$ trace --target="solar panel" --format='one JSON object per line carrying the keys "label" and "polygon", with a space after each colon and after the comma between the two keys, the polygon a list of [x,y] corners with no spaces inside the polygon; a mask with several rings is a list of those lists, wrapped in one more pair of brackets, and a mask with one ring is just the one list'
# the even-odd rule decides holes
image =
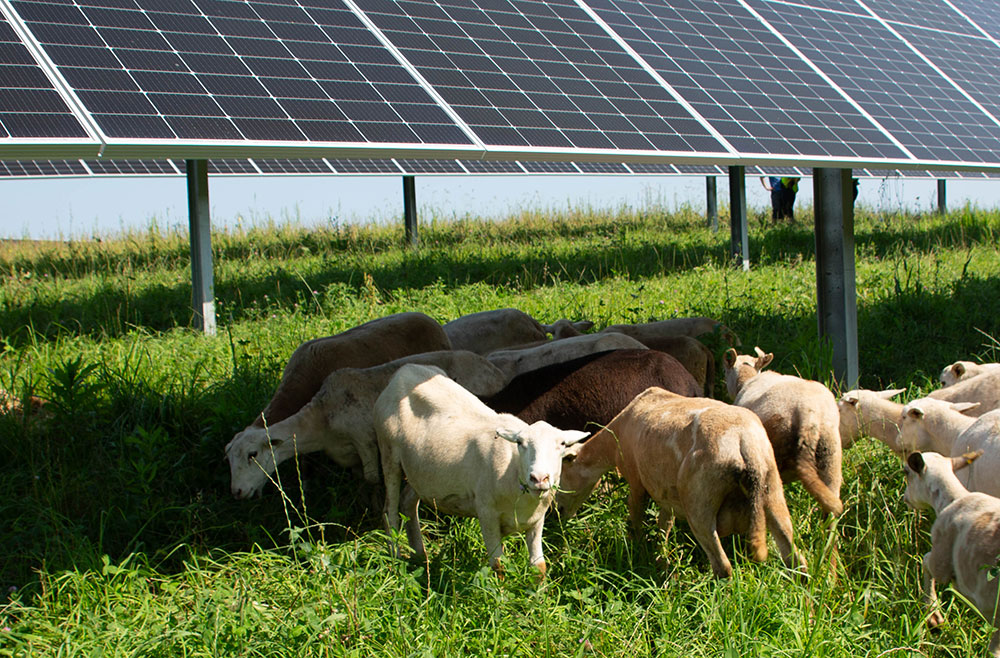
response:
{"label": "solar panel", "polygon": [[88,175],[88,171],[79,160],[0,160],[0,177],[43,177]]}
{"label": "solar panel", "polygon": [[976,35],[981,33],[968,19],[958,12],[948,3],[941,0],[865,0],[865,4],[874,12],[883,19],[899,23],[952,32],[967,35]]}
{"label": "solar panel", "polygon": [[726,175],[729,173],[724,169],[713,165],[701,165],[679,164],[674,166],[679,173],[683,174]]}
{"label": "solar panel", "polygon": [[144,176],[157,175],[178,175],[178,169],[174,167],[170,160],[135,160],[126,159],[122,160],[83,160],[85,166],[95,175],[121,176],[126,175],[140,175]]}
{"label": "solar panel", "polygon": [[673,165],[660,163],[629,163],[628,167],[634,174],[657,174],[674,175],[678,173],[677,169]]}
{"label": "solar panel", "polygon": [[448,174],[465,173],[465,171],[457,161],[453,160],[400,159],[395,160],[405,174]]}
{"label": "solar panel", "polygon": [[576,167],[583,173],[588,174],[611,174],[618,175],[630,173],[628,168],[621,164],[612,162],[576,162]]}
{"label": "solar panel", "polygon": [[1000,116],[1000,68],[996,65],[1000,58],[1000,45],[991,39],[980,36],[970,36],[894,24],[892,25],[898,32],[995,117]]}
{"label": "solar panel", "polygon": [[329,159],[328,161],[335,171],[342,174],[400,174],[401,171],[394,161],[386,159]]}
{"label": "solar panel", "polygon": [[524,161],[520,163],[524,169],[529,173],[554,174],[576,174],[580,172],[571,162],[553,162],[531,161]]}
{"label": "solar panel", "polygon": [[444,0],[440,3],[412,0],[405,2],[364,2],[365,13],[486,145],[511,149],[574,149],[722,153],[725,148],[572,0]]}
{"label": "solar panel", "polygon": [[[258,175],[261,173],[252,160],[232,158],[234,159],[212,159],[208,161],[208,173],[211,175]],[[181,167],[186,174],[186,163],[181,160],[176,160],[175,166]]]}
{"label": "solar panel", "polygon": [[334,172],[328,163],[321,159],[255,159],[254,162],[259,170],[263,173],[268,174],[329,174]]}
{"label": "solar panel", "polygon": [[973,22],[983,31],[995,39],[1000,39],[1000,7],[997,3],[990,0],[950,0],[951,4]]}
{"label": "solar panel", "polygon": [[591,5],[603,19],[740,152],[746,154],[791,154],[829,157],[858,158],[903,157],[902,151],[748,11],[737,3],[714,0],[590,0]]}
{"label": "solar panel", "polygon": [[74,114],[4,15],[0,11],[0,145],[9,140],[35,138],[92,139],[80,121]]}
{"label": "solar panel", "polygon": [[748,0],[750,4],[883,126],[917,158],[923,161],[995,163],[1000,152],[1000,128],[933,69],[923,61],[875,19],[765,0]]}
{"label": "solar panel", "polygon": [[257,1],[237,2],[222,0],[141,0],[79,5],[32,0],[10,1],[107,136],[113,140],[207,140],[267,142],[377,143],[470,145],[472,141],[340,0],[326,0],[320,8]]}
{"label": "solar panel", "polygon": [[518,162],[514,161],[488,160],[460,160],[461,165],[471,174],[524,174],[525,172]]}

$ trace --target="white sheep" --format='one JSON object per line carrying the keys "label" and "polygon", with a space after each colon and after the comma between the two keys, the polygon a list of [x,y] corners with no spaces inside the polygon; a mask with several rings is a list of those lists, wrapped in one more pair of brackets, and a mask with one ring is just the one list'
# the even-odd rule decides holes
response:
{"label": "white sheep", "polygon": [[440,351],[414,355],[369,368],[342,368],[329,374],[312,400],[289,418],[268,427],[248,427],[234,437],[226,447],[226,456],[230,465],[232,494],[238,498],[250,497],[260,492],[279,464],[295,455],[323,451],[338,464],[347,468],[362,464],[365,480],[378,484],[381,475],[372,412],[375,401],[394,373],[404,364],[415,363],[440,367],[467,388],[480,395],[493,395],[506,384],[506,376],[483,357],[468,351]]}
{"label": "white sheep", "polygon": [[[935,628],[945,620],[937,608],[936,584],[952,584],[996,628],[1000,628],[1000,606],[998,602],[998,580],[990,571],[997,566],[1000,546],[1000,499],[983,493],[969,492],[956,477],[965,467],[976,459],[977,454],[948,458],[933,452],[914,452],[908,456],[904,467],[906,478],[905,503],[915,509],[934,510],[936,517],[931,529],[932,549],[922,557],[924,599],[931,611],[927,621],[928,628]],[[993,633],[989,646],[990,655],[1000,658],[1000,629]]]}
{"label": "white sheep", "polygon": [[637,340],[619,333],[589,334],[549,341],[543,344],[528,348],[499,350],[488,354],[486,358],[493,364],[505,372],[509,380],[520,374],[554,364],[563,362],[589,354],[616,349],[637,349],[644,350],[648,348]]}
{"label": "white sheep", "polygon": [[976,462],[956,473],[963,486],[972,491],[1000,497],[1000,410],[995,410],[978,417],[967,416],[962,412],[975,403],[947,403],[927,398],[911,401],[904,408],[899,441],[905,451],[931,451],[954,457],[978,452],[983,454]]}
{"label": "white sheep", "polygon": [[574,322],[564,319],[550,325],[544,325],[528,314],[513,308],[506,308],[478,312],[461,316],[443,325],[443,329],[450,341],[453,349],[469,350],[482,355],[498,350],[547,340],[549,334],[567,326],[571,331],[584,331],[592,327],[593,323],[586,321]]}
{"label": "white sheep", "polygon": [[676,515],[685,519],[708,558],[716,577],[729,577],[733,571],[719,538],[736,533],[747,534],[750,558],[762,562],[768,554],[766,532],[770,528],[787,567],[805,569],[805,561],[792,544],[792,525],[773,451],[760,419],[751,411],[711,399],[681,396],[653,386],[638,395],[608,425],[586,442],[575,456],[564,460],[561,490],[555,498],[560,512],[572,517],[604,473],[617,468],[629,484],[628,509],[634,531],[642,527],[647,499],[651,496],[661,509],[659,525],[668,535]]}
{"label": "white sheep", "polygon": [[863,436],[870,436],[881,441],[898,454],[902,455],[902,451],[897,442],[899,431],[899,423],[904,405],[890,400],[906,389],[892,389],[880,391],[872,391],[864,389],[855,389],[842,394],[838,401],[840,435],[843,449],[850,447],[855,441]]}
{"label": "white sheep", "polygon": [[777,464],[785,483],[798,479],[826,512],[836,516],[842,512],[843,506],[839,494],[842,482],[841,464],[842,453],[837,403],[831,392],[821,383],[771,371],[761,372],[773,359],[773,354],[766,354],[757,346],[756,357],[738,354],[731,348],[725,353],[726,381],[727,389],[735,404],[752,410],[760,417],[773,447]]}
{"label": "white sheep", "polygon": [[501,575],[502,538],[507,535],[525,532],[530,561],[544,578],[546,566],[542,550],[542,531],[545,514],[559,485],[562,459],[570,446],[590,434],[586,432],[556,429],[542,420],[530,425],[509,414],[497,414],[437,368],[410,364],[399,369],[375,403],[374,418],[386,489],[385,520],[390,532],[400,528],[400,489],[404,475],[408,486],[402,497],[403,513],[408,517],[406,528],[409,543],[418,559],[426,555],[419,524],[418,507],[420,500],[432,505],[441,513],[478,517],[491,568]]}
{"label": "white sheep", "polygon": [[970,411],[969,415],[978,416],[995,409],[1000,408],[1000,369],[991,369],[972,377],[957,382],[949,386],[932,391],[927,397],[948,402],[972,402],[979,403],[978,408]]}
{"label": "white sheep", "polygon": [[969,361],[956,361],[956,362],[944,368],[940,375],[940,380],[943,387],[947,387],[959,382],[987,372],[997,371],[1000,367],[1000,363],[985,363],[979,364]]}
{"label": "white sheep", "polygon": [[979,403],[957,402],[948,402],[928,397],[912,400],[902,407],[897,444],[904,455],[914,451],[931,451],[946,455],[951,454],[952,447],[957,437],[976,421],[971,413],[977,409]]}

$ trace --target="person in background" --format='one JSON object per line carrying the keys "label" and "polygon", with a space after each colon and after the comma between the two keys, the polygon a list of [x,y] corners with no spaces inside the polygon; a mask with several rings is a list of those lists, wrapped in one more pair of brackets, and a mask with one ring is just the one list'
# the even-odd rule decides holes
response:
{"label": "person in background", "polygon": [[794,214],[793,210],[795,197],[797,193],[800,177],[761,177],[762,185],[771,192],[772,216],[772,221],[776,222],[786,218],[790,221],[794,221]]}

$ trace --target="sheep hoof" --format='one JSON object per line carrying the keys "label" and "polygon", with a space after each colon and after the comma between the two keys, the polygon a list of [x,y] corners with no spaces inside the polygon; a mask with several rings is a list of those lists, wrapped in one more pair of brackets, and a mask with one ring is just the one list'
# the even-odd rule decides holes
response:
{"label": "sheep hoof", "polygon": [[928,617],[926,623],[928,629],[933,632],[940,632],[940,625],[944,623],[944,615],[939,611],[933,611]]}

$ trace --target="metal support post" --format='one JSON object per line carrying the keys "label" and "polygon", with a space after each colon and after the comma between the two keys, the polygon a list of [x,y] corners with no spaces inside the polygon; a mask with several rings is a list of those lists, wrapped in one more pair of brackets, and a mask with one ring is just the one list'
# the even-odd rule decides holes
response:
{"label": "metal support post", "polygon": [[416,247],[419,243],[415,188],[415,180],[414,176],[403,176],[404,213],[405,239],[409,245]]}
{"label": "metal support post", "polygon": [[848,169],[816,168],[813,172],[814,187],[818,329],[820,337],[828,337],[833,344],[833,374],[845,390],[857,387],[859,372],[854,229],[852,171]]}
{"label": "metal support post", "polygon": [[717,182],[715,176],[706,176],[706,192],[707,222],[713,233],[717,232],[719,227],[718,218],[717,193]]}
{"label": "metal support post", "polygon": [[194,316],[201,323],[203,332],[208,335],[216,335],[216,317],[215,310],[213,264],[211,244],[211,232],[207,160],[186,160],[192,277],[192,296]]}
{"label": "metal support post", "polygon": [[731,256],[741,259],[743,271],[749,271],[749,243],[746,204],[745,166],[731,166],[727,169],[729,173],[731,240]]}
{"label": "metal support post", "polygon": [[946,179],[937,179],[937,192],[938,214],[947,214],[947,204],[946,183]]}

